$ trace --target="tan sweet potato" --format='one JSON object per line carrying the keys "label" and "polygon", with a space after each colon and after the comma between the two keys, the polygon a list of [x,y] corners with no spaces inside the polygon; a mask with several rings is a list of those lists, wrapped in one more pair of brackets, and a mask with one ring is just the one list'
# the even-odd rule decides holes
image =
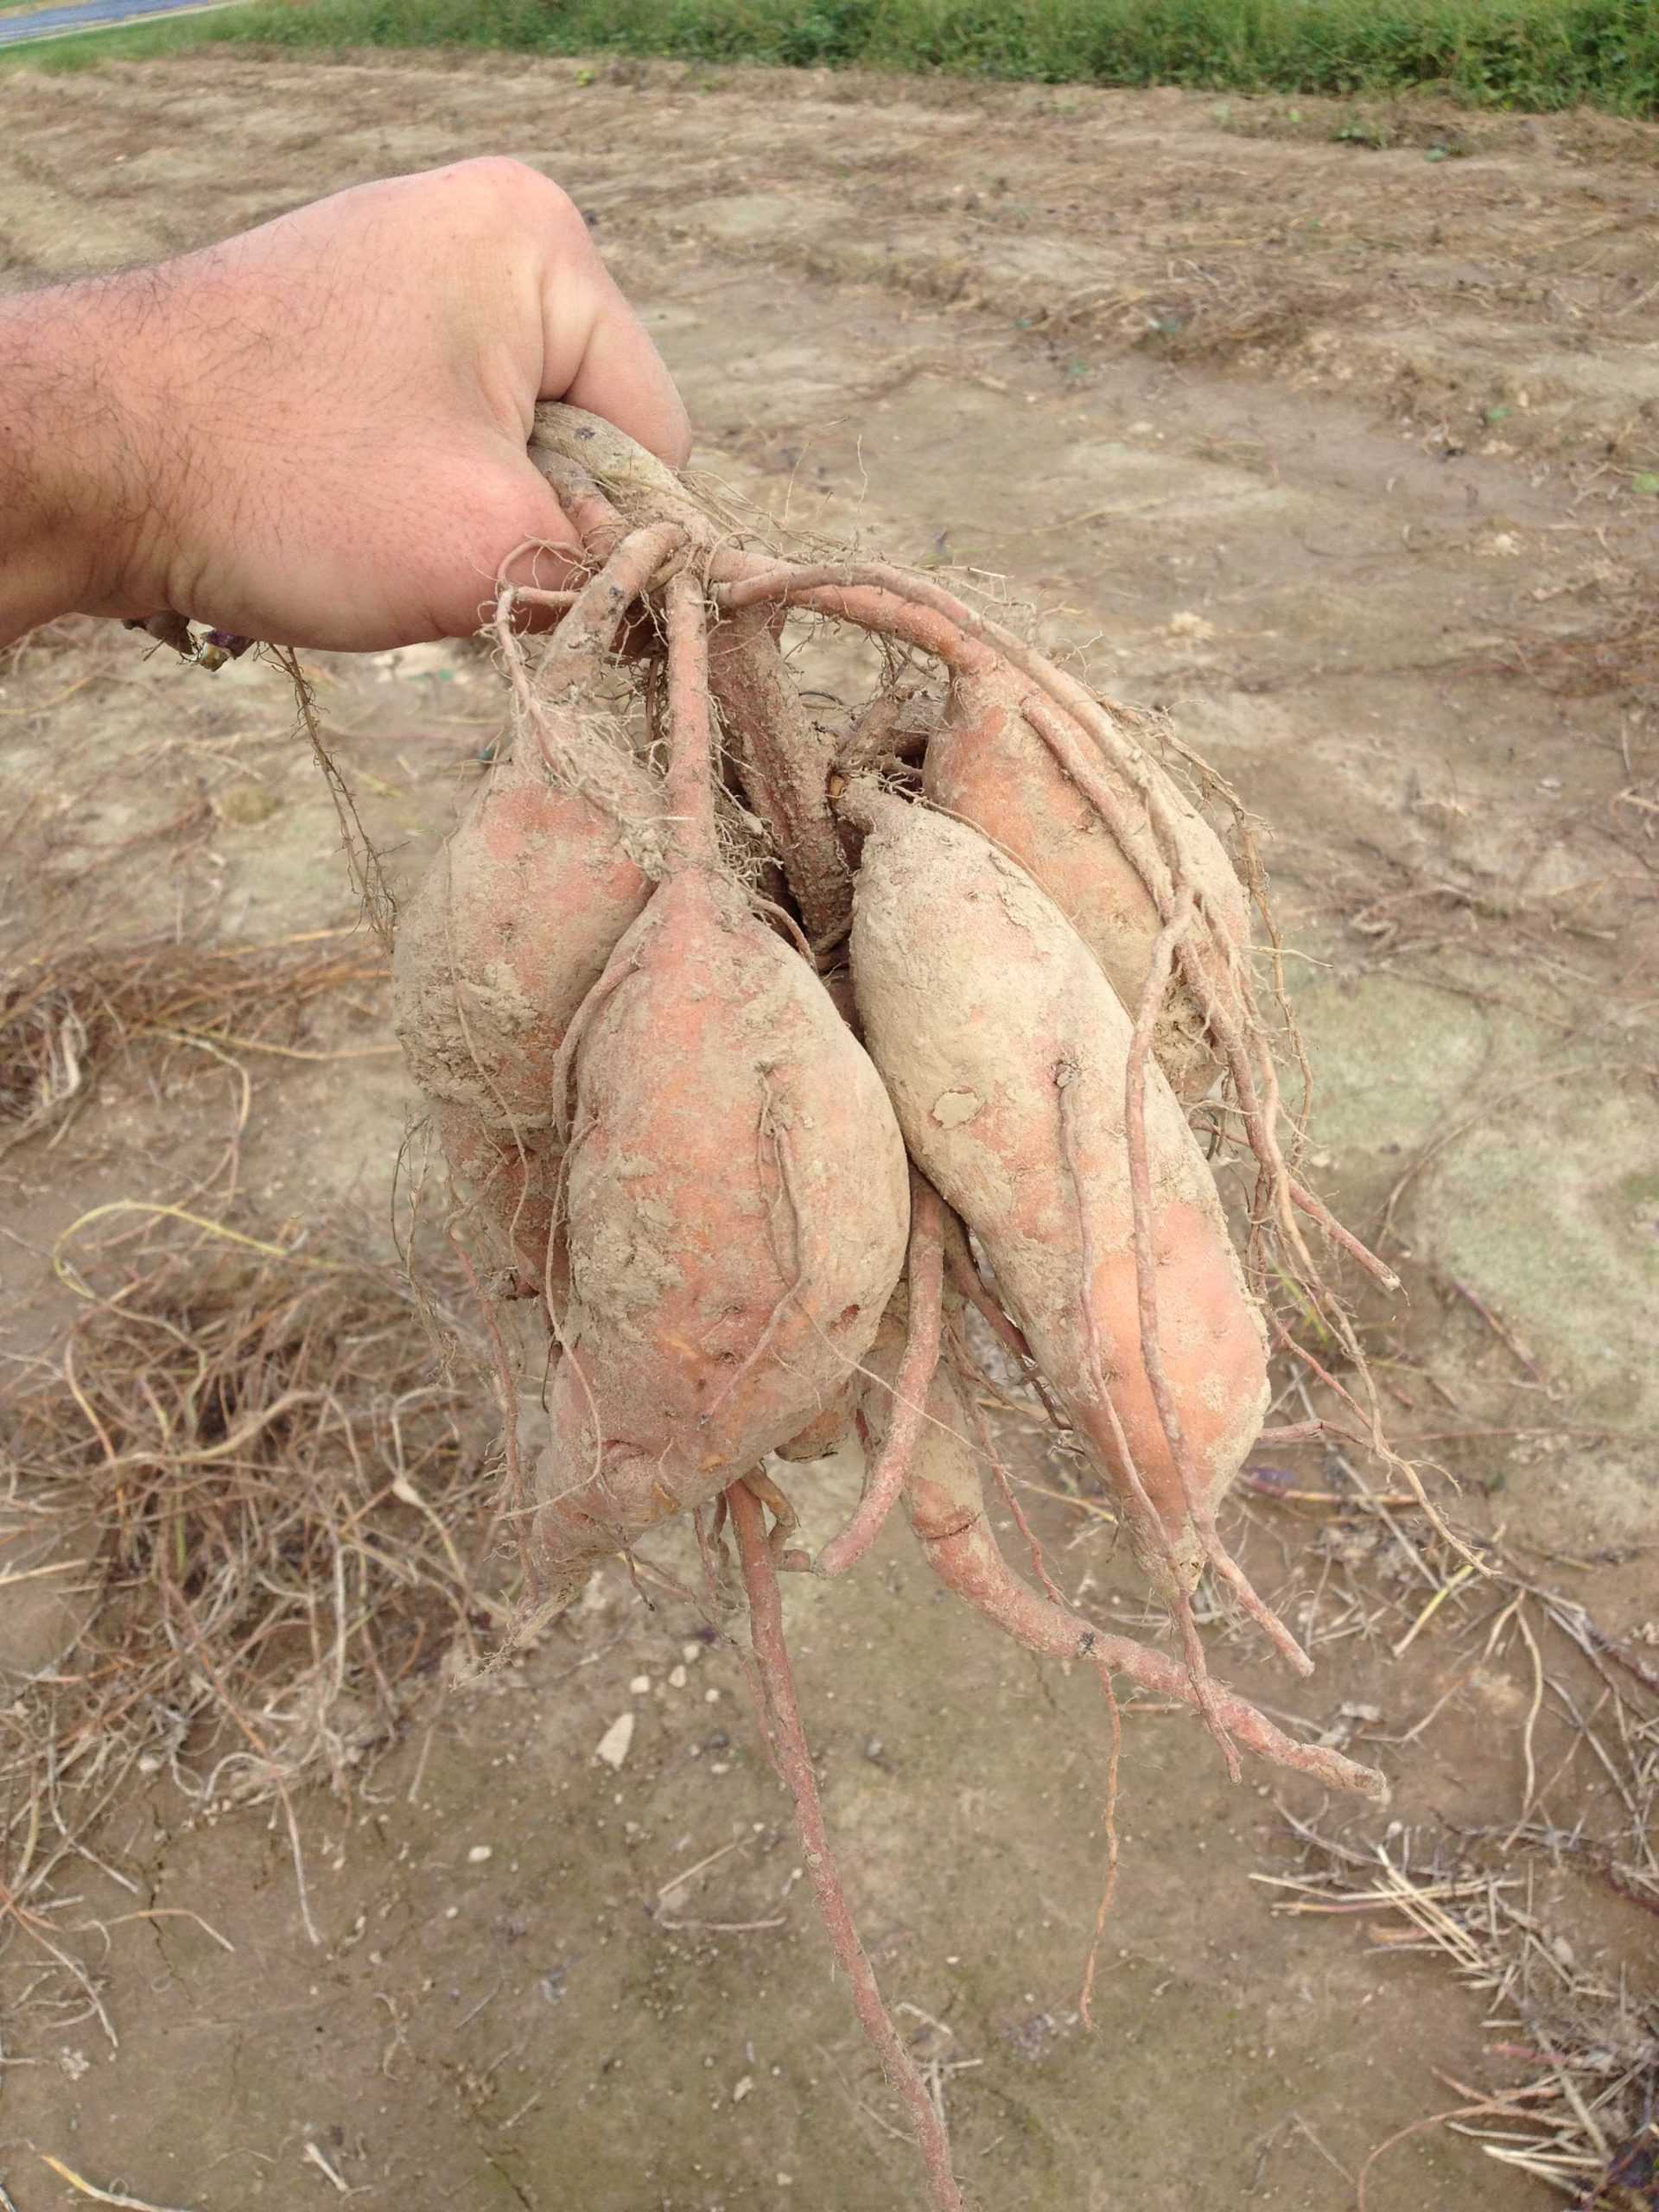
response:
{"label": "tan sweet potato", "polygon": [[[677,734],[669,798],[683,845],[671,874],[620,945],[573,1034],[574,1108],[566,1166],[566,1228],[572,1292],[551,1397],[552,1439],[537,1471],[534,1543],[551,1580],[632,1540],[660,1516],[708,1498],[830,1406],[872,1339],[902,1265],[909,1217],[904,1143],[876,1071],[800,953],[756,919],[715,861],[706,728],[692,739]],[[671,588],[671,671],[679,712],[692,700],[707,724],[701,595],[683,575]]]}
{"label": "tan sweet potato", "polygon": [[1214,1509],[1258,1430],[1266,1403],[1266,1355],[1262,1322],[1243,1284],[1209,1170],[1172,1092],[1154,1066],[1147,1069],[1145,1100],[1161,1365],[1182,1431],[1184,1468],[1161,1418],[1141,1341],[1126,1122],[1126,1075],[1133,1028],[1128,1015],[1069,922],[1026,872],[970,827],[863,785],[847,809],[866,829],[850,950],[866,1042],[886,1081],[912,1157],[982,1242],[1002,1301],[1020,1327],[1039,1368],[1122,1502],[1139,1557],[1159,1582],[1189,1587],[1203,1561]]}
{"label": "tan sweet potato", "polygon": [[[1065,914],[1131,1013],[1144,987],[1161,917],[1147,883],[1169,875],[1141,791],[1103,755],[1095,757],[1096,772],[1115,797],[1127,849],[1090,798],[1066,775],[1024,710],[1034,687],[1022,672],[1007,664],[953,678],[943,721],[929,741],[924,772],[925,793],[939,808],[974,825],[1023,865]],[[1179,849],[1179,874],[1200,893],[1192,941],[1211,982],[1230,1002],[1236,997],[1228,973],[1228,949],[1249,950],[1249,901],[1224,849],[1210,826],[1148,754],[1139,751],[1140,772],[1156,783]],[[1222,1060],[1192,991],[1178,982],[1162,1010],[1153,1046],[1159,1064],[1178,1095],[1201,1096],[1219,1071]]]}
{"label": "tan sweet potato", "polygon": [[557,1173],[558,1147],[550,1141],[555,1061],[570,1022],[623,932],[644,908],[652,884],[641,862],[651,861],[662,800],[645,772],[611,749],[600,796],[556,785],[541,759],[523,744],[480,784],[427,875],[400,912],[393,961],[393,1020],[414,1077],[433,1106],[435,1128],[457,1180],[508,1248],[499,1254],[541,1280]]}

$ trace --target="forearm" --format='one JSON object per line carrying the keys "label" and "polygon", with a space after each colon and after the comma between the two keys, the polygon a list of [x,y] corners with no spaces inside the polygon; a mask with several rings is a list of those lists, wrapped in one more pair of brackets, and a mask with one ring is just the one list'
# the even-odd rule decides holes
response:
{"label": "forearm", "polygon": [[67,611],[149,612],[121,604],[122,584],[146,531],[147,499],[137,411],[130,393],[123,391],[123,364],[149,308],[144,276],[104,280],[0,298],[0,644]]}

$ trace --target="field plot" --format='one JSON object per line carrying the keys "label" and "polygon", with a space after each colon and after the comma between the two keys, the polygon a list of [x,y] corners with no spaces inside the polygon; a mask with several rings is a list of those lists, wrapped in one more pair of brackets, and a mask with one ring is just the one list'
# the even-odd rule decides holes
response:
{"label": "field plot", "polygon": [[[27,284],[181,250],[355,180],[486,150],[518,154],[568,185],[683,382],[709,467],[774,514],[921,564],[1001,576],[1110,693],[1164,706],[1259,815],[1318,1086],[1314,1151],[1326,1187],[1405,1275],[1404,1302],[1354,1294],[1395,1421],[1485,1573],[1317,1445],[1262,1455],[1229,1518],[1254,1577],[1313,1643],[1319,1671],[1294,1686],[1214,1619],[1216,1667],[1278,1715],[1388,1770],[1392,1808],[1357,1809],[1258,1770],[1236,1789],[1185,1717],[1128,1709],[1121,1882],[1089,2035],[1076,1996],[1099,1885],[1106,1732],[1090,1684],[1025,1659],[936,1596],[903,1530],[848,1581],[788,1590],[804,1706],[852,1894],[884,1986],[948,2116],[969,2200],[992,2212],[1262,2203],[1295,2212],[1651,2203],[1659,2054],[1659,1386],[1651,1353],[1659,1302],[1659,295],[1651,273],[1659,131],[1633,124],[692,69],[425,57],[310,64],[205,54],[0,84],[0,279]],[[734,1649],[677,1586],[696,1565],[672,1535],[504,1660],[507,1592],[486,1550],[494,1410],[389,1026],[385,952],[360,918],[334,804],[274,664],[187,672],[121,632],[65,623],[2,659],[0,1337],[0,2183],[18,2212],[101,2201],[220,2212],[256,2203],[861,2212],[912,2201],[912,2156],[829,1963]],[[423,867],[502,727],[489,659],[465,645],[308,662],[325,739],[396,893]],[[1004,1440],[1058,1580],[1101,1622],[1135,1624],[1144,1599],[1074,1465],[1007,1422]],[[836,1465],[794,1487],[815,1540],[847,1512],[857,1471]]]}

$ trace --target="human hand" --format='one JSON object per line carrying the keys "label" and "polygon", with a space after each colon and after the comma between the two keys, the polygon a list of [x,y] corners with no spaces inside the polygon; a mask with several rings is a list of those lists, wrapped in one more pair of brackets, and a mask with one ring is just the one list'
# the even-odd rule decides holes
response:
{"label": "human hand", "polygon": [[[606,416],[673,465],[684,461],[690,442],[684,407],[657,351],[597,255],[579,212],[558,188],[518,162],[493,157],[350,189],[209,249],[133,274],[3,303],[0,351],[9,397],[22,392],[0,453],[0,480],[22,480],[14,512],[36,519],[13,569],[35,592],[10,591],[15,628],[68,609],[139,618],[170,610],[213,627],[276,643],[345,650],[372,650],[475,630],[501,561],[525,539],[575,550],[576,536],[525,453],[537,401],[563,397]],[[557,564],[541,560],[540,581],[558,582]]]}

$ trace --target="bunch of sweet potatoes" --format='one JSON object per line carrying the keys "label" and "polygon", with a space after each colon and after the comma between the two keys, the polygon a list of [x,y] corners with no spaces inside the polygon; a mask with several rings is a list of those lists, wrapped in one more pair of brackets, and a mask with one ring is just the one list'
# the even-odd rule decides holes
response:
{"label": "bunch of sweet potatoes", "polygon": [[[1098,699],[985,610],[900,569],[782,558],[593,417],[543,409],[533,450],[587,541],[592,572],[572,591],[500,588],[494,636],[512,694],[513,732],[399,925],[396,1018],[460,1198],[459,1225],[498,1298],[533,1300],[545,1332],[549,1432],[520,1510],[533,1569],[557,1598],[666,1516],[726,1501],[736,1522],[784,1765],[799,1726],[779,1659],[781,1614],[761,1583],[791,1520],[765,1461],[810,1460],[857,1425],[870,1469],[854,1519],[807,1564],[829,1575],[853,1569],[898,1500],[945,1583],[1028,1646],[1076,1656],[1192,1704],[1221,1742],[1365,1789],[1377,1779],[1334,1752],[1299,1745],[1210,1679],[1190,1599],[1208,1569],[1300,1666],[1307,1662],[1224,1548],[1217,1511],[1261,1427],[1268,1400],[1268,1287],[1291,1285],[1344,1332],[1303,1235],[1310,1220],[1374,1268],[1298,1182],[1281,1148],[1277,1086],[1251,968],[1251,899],[1205,812],[1159,758],[1151,725]],[[966,1415],[970,1306],[1090,1463],[1182,1634],[1182,1660],[1099,1631],[1002,1560],[980,1497],[995,1451]],[[791,616],[849,624],[880,641],[906,683],[830,721],[807,711],[780,644]],[[1249,1236],[1236,1250],[1211,1163],[1231,1145],[1248,1156]],[[763,1500],[780,1516],[771,1548],[757,1541]],[[918,656],[936,665],[936,691],[913,691]],[[810,1761],[791,1770],[810,1825]]]}
{"label": "bunch of sweet potatoes", "polygon": [[[400,925],[396,965],[398,1027],[495,1293],[537,1300],[548,1334],[550,1435],[531,1484],[531,1558],[560,1593],[663,1516],[703,1504],[763,1464],[823,1450],[856,1418],[869,1436],[868,1354],[896,1293],[910,1317],[897,1416],[856,1520],[817,1564],[845,1572],[907,1484],[941,1348],[963,1343],[948,1308],[966,1295],[985,1313],[1111,1493],[1135,1554],[1183,1624],[1196,1701],[1215,1720],[1187,1599],[1212,1568],[1300,1662],[1221,1544],[1216,1511],[1262,1424],[1268,1389],[1261,1252],[1236,1253],[1191,1110],[1251,1134],[1262,1224],[1293,1279],[1308,1274],[1295,1209],[1323,1217],[1284,1166],[1250,965],[1250,902],[1218,836],[1129,717],[928,578],[864,563],[825,566],[745,550],[730,522],[602,423],[547,409],[533,448],[587,537],[593,571],[575,592],[502,588],[495,629],[515,704],[512,746],[480,787]],[[935,659],[943,694],[902,743],[880,698],[833,728],[807,714],[778,640],[791,612],[837,619]],[[550,639],[525,636],[526,613],[559,617]]]}

